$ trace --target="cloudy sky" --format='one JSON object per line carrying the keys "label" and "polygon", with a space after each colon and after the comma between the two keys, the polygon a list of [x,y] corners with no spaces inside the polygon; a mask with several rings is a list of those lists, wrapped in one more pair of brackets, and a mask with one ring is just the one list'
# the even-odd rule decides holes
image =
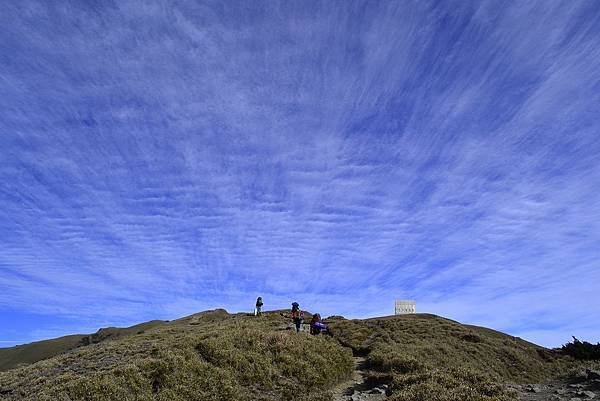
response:
{"label": "cloudy sky", "polygon": [[431,1],[213,2],[141,1],[2,2],[0,16],[0,346],[159,318],[169,319],[220,306],[232,311],[251,311],[256,296],[263,295],[267,309],[287,307],[294,300],[310,311],[359,317],[393,314],[393,299],[416,299],[418,310],[501,330],[549,346],[557,346],[574,336],[600,342],[600,3],[594,0],[501,2]]}

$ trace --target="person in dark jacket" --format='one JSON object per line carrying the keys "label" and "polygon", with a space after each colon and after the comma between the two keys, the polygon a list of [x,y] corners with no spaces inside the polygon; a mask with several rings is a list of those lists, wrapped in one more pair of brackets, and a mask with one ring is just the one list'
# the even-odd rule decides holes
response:
{"label": "person in dark jacket", "polygon": [[263,305],[262,297],[259,296],[256,301],[255,310],[255,316],[259,316],[261,314]]}
{"label": "person in dark jacket", "polygon": [[291,316],[296,328],[296,332],[299,332],[303,321],[304,312],[300,310],[299,305],[296,301],[292,303]]}

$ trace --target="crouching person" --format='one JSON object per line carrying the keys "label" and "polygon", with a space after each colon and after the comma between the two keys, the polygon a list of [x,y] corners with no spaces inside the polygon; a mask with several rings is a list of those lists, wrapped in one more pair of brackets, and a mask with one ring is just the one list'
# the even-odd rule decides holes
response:
{"label": "crouching person", "polygon": [[327,325],[323,323],[322,323],[320,314],[317,313],[313,315],[313,316],[310,323],[310,334],[315,335],[320,335],[322,331],[326,331],[327,329]]}

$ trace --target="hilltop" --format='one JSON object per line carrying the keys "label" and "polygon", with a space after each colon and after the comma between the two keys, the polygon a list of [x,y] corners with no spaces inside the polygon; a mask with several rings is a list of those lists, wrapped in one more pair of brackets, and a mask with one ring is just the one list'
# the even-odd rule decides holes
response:
{"label": "hilltop", "polygon": [[574,360],[560,353],[490,329],[466,325],[434,315],[419,314],[355,320],[333,317],[328,319],[332,335],[315,337],[291,331],[290,321],[278,311],[266,313],[258,318],[244,314],[230,314],[222,309],[200,313],[172,321],[154,321],[124,329],[108,328],[91,335],[71,336],[0,350],[0,366],[7,370],[0,373],[0,395],[7,400],[250,400],[301,400],[382,399],[395,400],[502,401],[515,400],[517,396],[506,384],[541,383],[560,376],[579,366]]}

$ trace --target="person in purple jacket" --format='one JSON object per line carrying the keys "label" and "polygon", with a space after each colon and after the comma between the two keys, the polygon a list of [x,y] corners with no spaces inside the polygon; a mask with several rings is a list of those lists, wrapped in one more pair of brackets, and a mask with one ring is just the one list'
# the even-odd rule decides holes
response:
{"label": "person in purple jacket", "polygon": [[328,326],[321,322],[321,318],[319,313],[315,313],[312,318],[310,324],[310,334],[314,335],[318,335],[320,334],[322,330],[326,330]]}

